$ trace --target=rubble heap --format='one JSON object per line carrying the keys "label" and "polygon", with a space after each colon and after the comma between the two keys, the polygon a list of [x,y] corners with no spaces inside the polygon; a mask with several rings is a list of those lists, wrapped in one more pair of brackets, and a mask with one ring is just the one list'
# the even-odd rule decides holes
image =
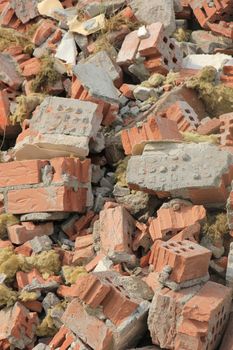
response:
{"label": "rubble heap", "polygon": [[0,0],[0,350],[160,350],[232,350],[233,228],[233,0],[31,0]]}

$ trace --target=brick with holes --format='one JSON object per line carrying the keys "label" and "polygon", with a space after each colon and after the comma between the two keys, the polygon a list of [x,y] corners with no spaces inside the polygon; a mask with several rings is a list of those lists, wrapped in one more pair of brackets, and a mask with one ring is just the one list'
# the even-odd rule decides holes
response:
{"label": "brick with holes", "polygon": [[176,122],[178,127],[178,130],[183,132],[186,131],[192,131],[196,130],[200,123],[199,118],[195,111],[194,110],[187,102],[183,101],[177,101],[177,102],[173,104],[163,111],[162,110],[161,115],[167,118]]}
{"label": "brick with holes", "polygon": [[157,288],[149,311],[148,324],[153,343],[160,346],[162,348],[178,350],[212,350],[216,349],[219,343],[229,315],[231,302],[231,289],[214,282],[208,282],[203,286],[198,285],[190,288],[185,288],[179,291],[175,292],[166,288]]}
{"label": "brick with holes", "polygon": [[155,272],[162,272],[165,266],[169,266],[173,269],[169,277],[169,281],[173,281],[177,283],[180,283],[197,279],[208,276],[208,269],[211,256],[212,253],[207,249],[193,242],[186,240],[181,241],[170,241],[168,242],[156,241],[151,249],[152,251],[150,259],[150,264],[153,265]]}
{"label": "brick with holes", "polygon": [[213,1],[211,7],[208,0],[190,0],[189,4],[193,10],[193,12],[201,26],[207,29],[209,28],[211,23],[217,23],[217,22],[222,20],[222,21],[230,19],[230,17],[233,12],[233,1],[231,0],[223,0]]}
{"label": "brick with holes", "polygon": [[149,37],[141,40],[138,51],[141,56],[146,57],[145,67],[152,71],[152,67],[148,66],[148,61],[151,61],[152,56],[154,64],[153,67],[153,73],[160,70],[163,75],[166,71],[173,70],[178,70],[181,66],[181,62],[183,57],[182,52],[178,47],[174,39],[170,39],[166,34],[162,23],[158,22],[147,26],[147,29],[149,33]]}
{"label": "brick with holes", "polygon": [[[145,320],[147,315],[149,305],[149,301],[153,295],[151,290],[145,283],[136,277],[125,277],[116,272],[107,271],[99,273],[91,273],[87,275],[80,276],[74,285],[70,287],[60,286],[58,293],[65,292],[69,296],[75,297],[68,306],[62,318],[64,325],[70,329],[88,345],[93,349],[108,350],[106,349],[121,350],[125,349],[129,346],[134,346],[137,342],[139,338],[143,336],[146,329],[146,324]],[[88,313],[90,307],[98,313],[98,318],[96,312]],[[72,319],[75,314],[79,314],[78,318]],[[98,331],[100,336],[96,337],[96,331]]]}

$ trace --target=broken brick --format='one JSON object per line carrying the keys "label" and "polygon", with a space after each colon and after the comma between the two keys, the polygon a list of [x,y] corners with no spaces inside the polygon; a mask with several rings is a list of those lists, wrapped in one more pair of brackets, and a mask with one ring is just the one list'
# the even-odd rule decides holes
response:
{"label": "broken brick", "polygon": [[37,224],[32,223],[34,222],[25,222],[20,225],[20,224],[13,225],[9,227],[8,228],[8,236],[10,240],[13,244],[22,244],[32,239],[37,236],[50,235],[54,233],[53,223]]}
{"label": "broken brick", "polygon": [[124,149],[126,155],[132,154],[137,146],[147,141],[170,140],[168,139],[175,140],[181,140],[182,137],[178,130],[177,126],[175,122],[164,118],[159,117],[153,118],[155,117],[149,117],[147,122],[143,123],[141,127],[135,127],[128,129],[123,130],[121,134],[122,142]]}
{"label": "broken brick", "polygon": [[101,249],[106,255],[109,251],[113,251],[126,252],[131,253],[132,243],[132,236],[134,228],[134,219],[127,211],[123,206],[117,206],[114,208],[109,208],[105,207],[100,213],[100,220],[99,218],[100,225],[100,239]]}

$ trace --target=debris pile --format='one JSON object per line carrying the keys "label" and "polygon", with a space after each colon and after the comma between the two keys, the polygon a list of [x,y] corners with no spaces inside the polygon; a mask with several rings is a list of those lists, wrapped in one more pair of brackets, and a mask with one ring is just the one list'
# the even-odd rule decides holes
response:
{"label": "debris pile", "polygon": [[0,350],[157,350],[161,349],[184,350],[229,350],[233,348],[232,332],[233,260],[233,0],[31,0],[0,0],[0,308]]}

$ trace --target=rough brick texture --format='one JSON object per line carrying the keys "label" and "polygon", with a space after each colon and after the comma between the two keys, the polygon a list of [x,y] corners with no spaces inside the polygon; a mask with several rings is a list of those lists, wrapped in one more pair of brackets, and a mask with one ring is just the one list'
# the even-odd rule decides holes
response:
{"label": "rough brick texture", "polygon": [[[23,161],[16,161],[5,164],[0,164],[0,191],[4,196],[4,200],[5,210],[10,213],[17,214],[40,212],[67,211],[74,211],[83,212],[88,204],[91,200],[90,185],[91,172],[89,160],[80,161],[78,158],[57,158],[50,161],[31,160]],[[4,172],[7,167],[7,173]]]}
{"label": "rough brick texture", "polygon": [[185,241],[168,242],[156,241],[152,248],[152,253],[150,259],[150,264],[152,264],[156,272],[162,272],[163,268],[168,265],[172,267],[172,271],[169,276],[169,280],[178,283],[184,282],[198,278],[205,277],[208,273],[209,264],[212,253],[207,249],[199,245],[189,241],[183,240]]}

